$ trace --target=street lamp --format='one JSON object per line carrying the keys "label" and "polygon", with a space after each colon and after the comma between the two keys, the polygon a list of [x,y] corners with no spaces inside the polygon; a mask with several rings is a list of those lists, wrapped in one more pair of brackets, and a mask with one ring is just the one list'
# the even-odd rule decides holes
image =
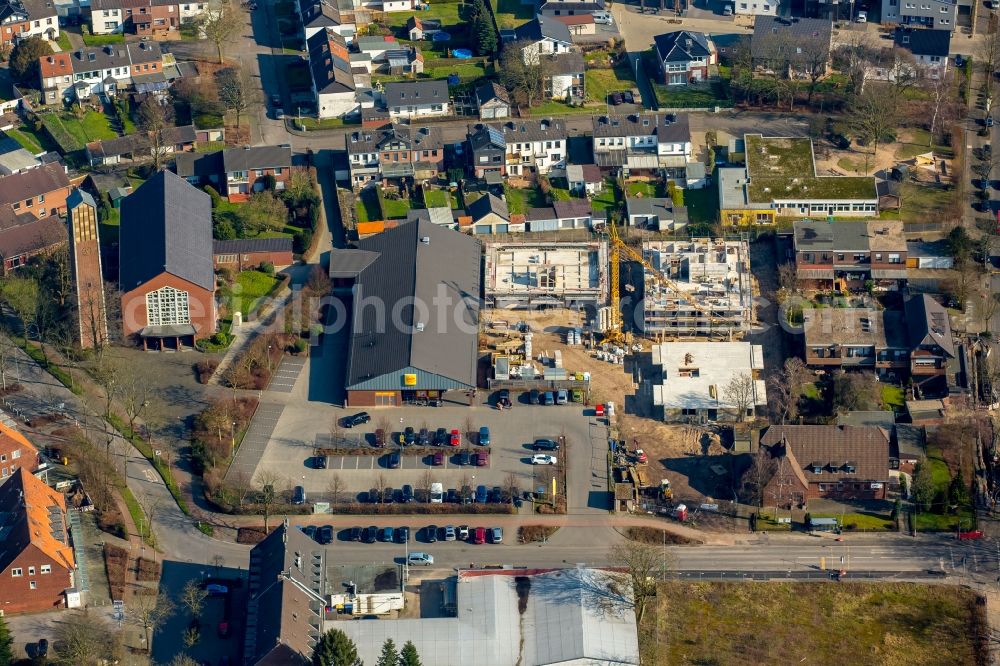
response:
{"label": "street lamp", "polygon": [[236,420],[231,422],[231,459],[235,453],[235,428],[237,424]]}

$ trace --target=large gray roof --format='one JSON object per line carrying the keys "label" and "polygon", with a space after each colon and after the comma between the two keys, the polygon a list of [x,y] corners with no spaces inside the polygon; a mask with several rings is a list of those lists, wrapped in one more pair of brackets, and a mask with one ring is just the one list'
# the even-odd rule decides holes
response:
{"label": "large gray roof", "polygon": [[212,291],[215,283],[213,269],[211,199],[208,194],[194,187],[173,172],[160,171],[122,201],[119,240],[120,265],[119,276],[121,289],[126,292],[165,272]]}
{"label": "large gray roof", "polygon": [[[479,241],[467,235],[422,220],[408,223],[358,241],[358,250],[376,255],[355,253],[341,255],[335,252],[331,257],[331,274],[344,270],[337,261],[347,257],[358,267],[356,307],[362,299],[383,303],[383,311],[370,306],[354,312],[347,377],[347,387],[410,367],[467,385],[475,385],[480,289],[481,247]],[[397,304],[405,304],[397,316],[392,316]],[[440,306],[439,295],[452,301]],[[427,321],[419,321],[422,306]],[[460,328],[456,320],[466,322]],[[423,330],[416,330],[418,324],[423,324]]]}
{"label": "large gray roof", "polygon": [[396,82],[385,84],[385,91],[386,103],[389,108],[404,106],[418,106],[436,104],[445,104],[449,103],[448,81],[436,80],[427,80],[425,81],[403,82]]}

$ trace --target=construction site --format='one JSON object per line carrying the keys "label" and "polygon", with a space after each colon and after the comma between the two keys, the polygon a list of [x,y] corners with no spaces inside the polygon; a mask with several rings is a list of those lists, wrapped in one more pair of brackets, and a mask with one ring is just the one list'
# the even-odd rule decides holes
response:
{"label": "construction site", "polygon": [[608,246],[605,240],[580,242],[560,241],[541,243],[521,242],[487,243],[485,250],[485,297],[487,307],[503,308],[576,307],[598,308],[605,305],[608,294]]}
{"label": "construction site", "polygon": [[699,238],[679,241],[645,241],[642,248],[645,269],[642,327],[644,335],[657,339],[714,336],[730,339],[742,338],[749,329],[753,316],[753,280],[750,270],[749,247],[748,241]]}

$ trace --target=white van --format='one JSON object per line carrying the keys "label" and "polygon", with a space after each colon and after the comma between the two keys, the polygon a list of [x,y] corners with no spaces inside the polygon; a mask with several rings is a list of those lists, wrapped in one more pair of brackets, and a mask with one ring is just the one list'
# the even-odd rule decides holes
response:
{"label": "white van", "polygon": [[444,492],[442,483],[432,483],[430,489],[430,503],[443,503],[443,498]]}
{"label": "white van", "polygon": [[410,552],[407,558],[407,564],[412,565],[420,565],[429,566],[434,564],[434,558],[429,554],[421,552]]}
{"label": "white van", "polygon": [[598,11],[593,13],[593,17],[595,24],[604,25],[613,25],[613,17],[610,11]]}

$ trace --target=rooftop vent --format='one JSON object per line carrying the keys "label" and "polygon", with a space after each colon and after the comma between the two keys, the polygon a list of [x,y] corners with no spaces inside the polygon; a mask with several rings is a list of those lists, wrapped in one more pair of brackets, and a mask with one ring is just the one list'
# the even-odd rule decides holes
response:
{"label": "rooftop vent", "polygon": [[421,237],[420,242],[425,245],[429,245],[430,243],[430,238],[427,236],[423,236],[425,237]]}
{"label": "rooftop vent", "polygon": [[415,330],[418,332],[423,332],[425,329],[425,324],[422,322],[417,322],[415,325]]}

